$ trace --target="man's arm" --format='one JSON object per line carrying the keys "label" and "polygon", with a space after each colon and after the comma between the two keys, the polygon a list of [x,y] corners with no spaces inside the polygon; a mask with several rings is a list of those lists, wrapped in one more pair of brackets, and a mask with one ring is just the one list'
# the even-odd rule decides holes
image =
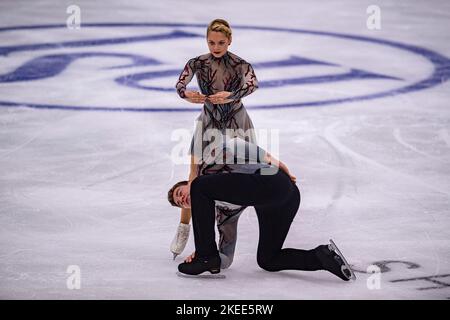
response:
{"label": "man's arm", "polygon": [[282,162],[274,157],[270,154],[266,152],[264,160],[264,162],[270,164],[274,165],[278,167],[289,176],[294,183],[296,182],[296,177],[290,173],[290,172],[287,166]]}

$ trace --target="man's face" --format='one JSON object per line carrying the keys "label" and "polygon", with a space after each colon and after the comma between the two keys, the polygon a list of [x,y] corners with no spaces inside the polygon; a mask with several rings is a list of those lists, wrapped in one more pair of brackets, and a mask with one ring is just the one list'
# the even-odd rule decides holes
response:
{"label": "man's face", "polygon": [[190,195],[190,189],[188,185],[183,185],[178,187],[174,190],[173,197],[174,201],[178,206],[182,208],[187,209],[191,208]]}

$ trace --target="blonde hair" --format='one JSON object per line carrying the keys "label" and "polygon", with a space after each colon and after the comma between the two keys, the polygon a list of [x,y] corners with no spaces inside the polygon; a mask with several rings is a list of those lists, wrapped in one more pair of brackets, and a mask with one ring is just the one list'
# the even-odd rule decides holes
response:
{"label": "blonde hair", "polygon": [[223,34],[230,40],[231,40],[232,32],[231,28],[229,24],[226,20],[222,19],[215,19],[208,25],[207,32],[207,36],[211,31],[224,33]]}

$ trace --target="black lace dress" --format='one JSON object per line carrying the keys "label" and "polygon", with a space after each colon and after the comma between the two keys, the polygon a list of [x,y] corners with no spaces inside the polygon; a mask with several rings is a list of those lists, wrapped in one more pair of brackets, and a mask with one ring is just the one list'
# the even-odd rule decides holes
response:
{"label": "black lace dress", "polygon": [[[221,91],[227,91],[232,93],[227,99],[234,100],[225,104],[213,104],[208,101],[203,105],[203,110],[197,119],[195,132],[191,144],[190,153],[196,155],[201,163],[202,155],[205,149],[212,141],[206,141],[202,139],[204,132],[208,129],[216,129],[220,130],[222,134],[227,134],[227,129],[233,129],[231,137],[237,136],[256,144],[256,139],[253,124],[241,100],[241,99],[255,91],[258,87],[258,82],[254,70],[250,64],[236,55],[228,51],[222,57],[218,58],[209,53],[190,59],[187,63],[178,80],[176,87],[178,95],[182,98],[186,98],[185,93],[187,84],[191,81],[194,75],[196,76],[200,92],[205,95],[211,95]],[[202,141],[201,148],[202,154],[197,154],[194,150],[194,142],[197,138]]]}

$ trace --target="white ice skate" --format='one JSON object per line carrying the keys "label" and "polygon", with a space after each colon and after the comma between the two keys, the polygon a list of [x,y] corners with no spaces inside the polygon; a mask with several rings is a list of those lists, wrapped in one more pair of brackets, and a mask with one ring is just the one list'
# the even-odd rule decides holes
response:
{"label": "white ice skate", "polygon": [[175,261],[176,256],[182,253],[186,245],[189,238],[190,229],[190,225],[188,224],[180,223],[178,226],[175,236],[171,243],[170,250],[173,254],[173,258]]}

